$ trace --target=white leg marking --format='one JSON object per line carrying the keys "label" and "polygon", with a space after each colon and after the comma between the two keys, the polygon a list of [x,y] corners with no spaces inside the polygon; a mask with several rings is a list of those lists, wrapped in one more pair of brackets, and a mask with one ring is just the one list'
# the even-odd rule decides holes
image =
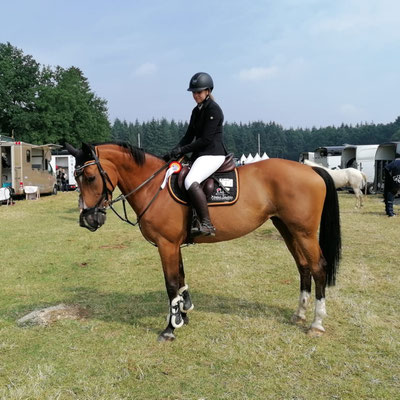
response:
{"label": "white leg marking", "polygon": [[311,327],[319,330],[323,332],[325,332],[325,330],[322,324],[323,318],[325,318],[327,314],[326,312],[325,299],[325,298],[320,299],[322,300],[316,300],[315,309],[315,317]]}
{"label": "white leg marking", "polygon": [[295,315],[299,317],[300,319],[305,320],[306,318],[306,311],[309,303],[310,293],[304,290],[300,292],[299,300],[298,309]]}

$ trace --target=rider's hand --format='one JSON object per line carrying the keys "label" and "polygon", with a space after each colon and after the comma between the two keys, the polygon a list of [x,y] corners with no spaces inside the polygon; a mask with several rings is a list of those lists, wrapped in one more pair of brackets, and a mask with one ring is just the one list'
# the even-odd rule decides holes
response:
{"label": "rider's hand", "polygon": [[170,161],[171,159],[175,159],[179,158],[182,154],[182,148],[179,146],[177,146],[168,153],[163,156],[162,158],[166,161]]}

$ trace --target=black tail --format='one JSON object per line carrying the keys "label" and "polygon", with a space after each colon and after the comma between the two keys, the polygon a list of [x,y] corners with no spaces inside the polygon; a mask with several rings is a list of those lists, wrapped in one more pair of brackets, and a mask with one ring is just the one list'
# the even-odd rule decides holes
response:
{"label": "black tail", "polygon": [[317,167],[313,167],[313,170],[323,178],[325,182],[327,190],[322,213],[320,227],[319,242],[322,253],[326,261],[325,269],[327,274],[327,283],[329,287],[335,285],[337,272],[339,268],[339,263],[341,256],[341,233],[340,224],[339,205],[337,192],[332,178],[326,170]]}

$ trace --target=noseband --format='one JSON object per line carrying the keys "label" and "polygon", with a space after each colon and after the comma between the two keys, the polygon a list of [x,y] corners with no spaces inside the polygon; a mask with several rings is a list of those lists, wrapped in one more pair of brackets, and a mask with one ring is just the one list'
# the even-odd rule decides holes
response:
{"label": "noseband", "polygon": [[[83,175],[84,169],[92,165],[96,165],[100,173],[103,183],[103,189],[102,194],[98,202],[94,207],[86,208],[82,210],[80,219],[81,225],[92,231],[96,231],[99,226],[94,227],[89,225],[84,217],[91,215],[95,217],[100,214],[106,215],[106,204],[109,205],[112,194],[114,188],[110,179],[106,171],[102,167],[96,153],[92,150],[93,161],[89,161],[85,163],[81,166],[76,167],[74,173],[75,178],[78,178]],[[108,189],[107,182],[111,184],[112,190]],[[97,218],[94,218],[94,221],[97,221]]]}

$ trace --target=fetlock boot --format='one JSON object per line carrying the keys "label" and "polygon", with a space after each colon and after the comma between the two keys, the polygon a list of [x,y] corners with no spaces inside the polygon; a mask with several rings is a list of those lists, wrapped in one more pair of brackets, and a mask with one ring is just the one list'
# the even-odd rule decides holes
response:
{"label": "fetlock boot", "polygon": [[196,211],[200,221],[199,227],[193,227],[191,231],[193,236],[215,236],[215,229],[210,220],[207,202],[204,192],[198,183],[194,182],[188,190],[188,193],[192,204]]}

